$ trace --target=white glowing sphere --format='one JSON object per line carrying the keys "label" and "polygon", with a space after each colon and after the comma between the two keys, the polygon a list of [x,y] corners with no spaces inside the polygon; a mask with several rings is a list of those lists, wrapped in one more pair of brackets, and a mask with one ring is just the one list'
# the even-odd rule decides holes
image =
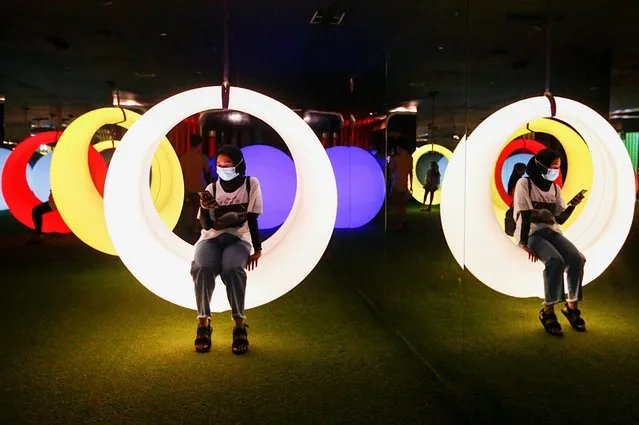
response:
{"label": "white glowing sphere", "polygon": [[[162,138],[167,132],[185,118],[202,111],[222,109],[222,89],[217,86],[189,90],[166,99],[149,110],[128,130],[112,158],[106,180],[104,193],[105,215],[109,233],[118,254],[125,265],[142,284],[159,297],[187,308],[196,309],[194,285],[189,272],[195,248],[174,235],[161,221],[153,205],[148,187],[148,178],[152,157]],[[335,222],[337,203],[336,185],[330,162],[321,144],[309,126],[294,112],[282,104],[266,96],[246,89],[231,87],[229,109],[247,113],[260,119],[272,127],[287,144],[296,167],[297,189],[292,211],[278,231],[263,244],[263,255],[257,268],[249,273],[245,307],[250,308],[270,302],[291,290],[311,272],[322,256],[329,242]],[[212,311],[224,311],[229,309],[224,285],[219,282],[213,295]]]}
{"label": "white glowing sphere", "polygon": [[[495,218],[490,190],[490,181],[495,160],[508,137],[524,123],[548,116],[550,109],[548,98],[536,97],[514,103],[494,113],[479,125],[469,137],[458,145],[449,164],[443,185],[441,211],[441,219],[446,240],[456,261],[471,272],[477,279],[498,292],[517,297],[543,297],[543,264],[530,262],[525,253],[508,238]],[[603,117],[583,104],[565,98],[555,97],[557,108],[556,118],[571,125],[580,133],[591,152],[594,178],[587,202],[578,218],[564,233],[586,257],[584,285],[596,279],[611,263],[617,255],[629,233],[633,218],[635,198],[634,176],[632,164],[623,143],[614,129]]]}

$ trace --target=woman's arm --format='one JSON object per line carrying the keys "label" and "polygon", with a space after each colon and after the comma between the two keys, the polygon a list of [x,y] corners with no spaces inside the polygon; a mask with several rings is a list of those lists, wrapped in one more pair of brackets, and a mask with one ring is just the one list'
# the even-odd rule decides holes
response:
{"label": "woman's arm", "polygon": [[533,211],[531,209],[526,211],[520,211],[520,215],[522,219],[521,223],[521,227],[520,240],[519,244],[524,246],[528,246],[528,237],[530,229],[531,220]]}
{"label": "woman's arm", "polygon": [[556,194],[556,203],[559,214],[556,215],[555,220],[558,224],[564,224],[569,218],[573,212],[576,206],[582,201],[584,197],[582,193],[577,194],[567,205],[563,199],[563,198],[561,189],[555,184]]}
{"label": "woman's arm", "polygon": [[534,210],[529,194],[529,181],[521,178],[515,185],[513,193],[513,209],[521,216],[521,222],[519,240],[519,245],[527,248],[528,238],[532,217]]}
{"label": "woman's arm", "polygon": [[259,236],[258,218],[259,214],[253,213],[248,213],[248,224],[252,242],[253,247],[255,252],[260,252],[262,249],[260,235]]}
{"label": "woman's arm", "polygon": [[558,224],[564,224],[568,219],[571,215],[575,208],[575,206],[571,205],[570,205],[562,212],[558,215],[557,215],[555,219]]}
{"label": "woman's arm", "polygon": [[199,217],[201,225],[203,229],[208,230],[212,228],[213,226],[213,221],[210,215],[210,211],[207,209],[205,209],[200,206],[199,211]]}

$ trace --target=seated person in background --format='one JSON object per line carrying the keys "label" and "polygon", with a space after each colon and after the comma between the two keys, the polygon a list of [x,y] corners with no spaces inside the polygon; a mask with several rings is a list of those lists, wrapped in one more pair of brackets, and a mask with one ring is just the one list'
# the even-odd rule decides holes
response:
{"label": "seated person in background", "polygon": [[29,243],[39,243],[44,240],[44,236],[42,232],[43,219],[43,215],[56,210],[55,202],[54,202],[51,191],[49,195],[48,201],[42,203],[33,208],[32,213],[32,217],[34,225],[34,233],[30,239],[29,238]]}

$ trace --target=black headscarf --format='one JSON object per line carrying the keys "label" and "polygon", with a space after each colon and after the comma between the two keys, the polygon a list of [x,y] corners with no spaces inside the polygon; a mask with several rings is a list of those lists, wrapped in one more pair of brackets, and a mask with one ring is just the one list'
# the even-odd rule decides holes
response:
{"label": "black headscarf", "polygon": [[228,193],[235,192],[241,185],[245,183],[246,167],[243,154],[240,148],[234,145],[225,145],[218,150],[218,155],[224,155],[229,157],[235,167],[236,171],[239,175],[235,178],[229,181],[219,179],[223,190]]}
{"label": "black headscarf", "polygon": [[549,167],[560,155],[556,151],[549,149],[543,149],[528,162],[526,171],[529,177],[535,185],[543,191],[549,191],[552,186],[553,182],[546,180],[543,175],[547,173]]}

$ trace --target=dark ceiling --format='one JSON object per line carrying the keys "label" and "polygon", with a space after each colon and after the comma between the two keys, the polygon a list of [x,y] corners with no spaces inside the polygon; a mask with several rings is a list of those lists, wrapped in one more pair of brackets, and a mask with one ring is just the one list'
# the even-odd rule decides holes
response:
{"label": "dark ceiling", "polygon": [[[546,0],[510,0],[366,0],[229,0],[230,82],[255,89],[286,102],[290,107],[364,112],[378,110],[412,100],[421,100],[425,109],[431,110],[430,94],[436,91],[436,115],[448,125],[462,124],[467,108],[479,117],[509,99],[543,92],[545,77],[545,45]],[[114,82],[120,90],[136,93],[142,101],[152,103],[184,89],[221,83],[223,56],[223,9],[221,0],[68,0],[59,2],[40,0],[2,0],[0,7],[0,93],[6,96],[7,125],[32,119],[38,115],[72,115],[111,102],[109,81]],[[602,0],[556,0],[552,3],[552,91],[584,98],[603,111],[612,97],[613,106],[625,106],[637,101],[639,1],[617,1],[614,8]],[[316,11],[328,19],[311,26],[310,22]],[[345,13],[340,26],[327,22]],[[354,90],[351,94],[348,83],[352,77]]]}

